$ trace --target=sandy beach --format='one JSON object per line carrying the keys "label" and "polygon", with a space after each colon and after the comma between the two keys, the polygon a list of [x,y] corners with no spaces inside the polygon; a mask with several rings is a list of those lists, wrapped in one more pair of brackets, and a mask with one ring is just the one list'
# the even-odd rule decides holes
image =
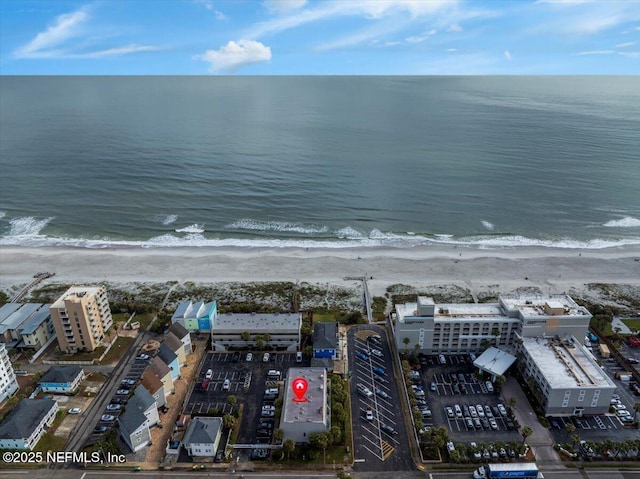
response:
{"label": "sandy beach", "polygon": [[440,284],[453,284],[463,286],[472,292],[488,290],[507,292],[524,287],[537,287],[542,293],[558,293],[583,290],[588,283],[630,284],[640,292],[640,247],[635,246],[604,249],[562,249],[542,248],[486,249],[445,246],[406,248],[333,249],[273,248],[138,248],[100,249],[45,247],[36,248],[5,246],[0,249],[0,288],[7,291],[30,282],[36,272],[54,272],[56,276],[49,281],[68,283],[158,283],[169,281],[204,283],[233,282],[292,281],[344,284],[344,277],[367,276],[372,295],[382,295],[388,285],[402,283],[417,287]]}

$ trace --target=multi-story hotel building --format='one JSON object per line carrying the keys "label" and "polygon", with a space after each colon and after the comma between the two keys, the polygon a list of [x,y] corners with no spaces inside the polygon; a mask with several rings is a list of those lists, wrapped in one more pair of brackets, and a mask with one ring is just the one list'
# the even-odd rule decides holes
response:
{"label": "multi-story hotel building", "polygon": [[111,327],[113,322],[105,287],[70,287],[50,308],[52,320],[55,328],[60,350],[64,352],[75,352],[80,350],[91,351],[102,344],[106,333]]}
{"label": "multi-story hotel building", "polygon": [[[298,313],[225,313],[216,315],[212,323],[211,332],[212,348],[218,351],[224,351],[231,347],[241,348],[249,346],[255,346],[257,342],[257,337],[262,337],[267,345],[273,347],[290,351],[295,351],[299,348],[302,320],[302,315]],[[243,334],[246,338],[246,332],[249,336],[247,340],[243,339]],[[268,342],[263,338],[269,338]]]}
{"label": "multi-story hotel building", "polygon": [[503,349],[513,346],[517,337],[531,337],[547,335],[581,337],[588,328],[591,315],[587,309],[578,305],[567,295],[544,296],[540,295],[524,295],[522,296],[500,296],[498,303],[468,304],[437,304],[429,297],[418,297],[417,303],[396,304],[396,318],[393,325],[396,344],[399,351],[416,349],[425,354],[474,353],[485,349],[489,344]]}
{"label": "multi-story hotel building", "polygon": [[575,337],[526,337],[515,343],[522,358],[524,376],[532,379],[537,385],[537,391],[547,416],[577,416],[608,413],[610,402],[617,386],[615,382],[603,371],[594,358]]}

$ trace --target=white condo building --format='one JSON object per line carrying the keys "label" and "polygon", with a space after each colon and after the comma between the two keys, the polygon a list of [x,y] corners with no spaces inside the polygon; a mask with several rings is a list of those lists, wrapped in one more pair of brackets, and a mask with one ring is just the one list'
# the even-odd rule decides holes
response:
{"label": "white condo building", "polygon": [[490,345],[503,349],[511,347],[518,336],[527,337],[550,335],[581,337],[588,328],[591,315],[587,309],[578,305],[567,295],[523,295],[519,296],[500,296],[497,303],[463,304],[436,304],[431,297],[418,297],[417,303],[396,304],[396,318],[393,325],[396,344],[399,351],[408,350],[413,351],[418,344],[418,351],[427,354],[437,354],[476,353]]}
{"label": "white condo building", "polygon": [[9,359],[8,352],[4,343],[0,343],[0,404],[10,397],[14,395],[19,388],[17,380],[11,363]]}

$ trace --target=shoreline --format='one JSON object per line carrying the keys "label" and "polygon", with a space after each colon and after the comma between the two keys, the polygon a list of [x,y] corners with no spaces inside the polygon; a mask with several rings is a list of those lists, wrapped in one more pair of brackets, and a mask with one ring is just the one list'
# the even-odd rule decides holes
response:
{"label": "shoreline", "polygon": [[161,248],[119,248],[91,249],[85,248],[2,246],[0,250],[0,288],[5,290],[31,281],[35,273],[47,271],[57,274],[47,282],[76,283],[158,283],[173,281],[198,283],[296,281],[315,283],[345,284],[344,277],[367,277],[372,295],[383,295],[388,285],[399,283],[411,285],[458,284],[472,289],[490,287],[506,291],[524,287],[536,287],[545,292],[563,292],[593,283],[628,284],[640,286],[640,246],[629,246],[601,249],[557,249],[545,247],[527,247],[492,249],[446,246],[424,246],[409,248],[392,248],[388,247],[337,249],[309,248],[183,247]]}

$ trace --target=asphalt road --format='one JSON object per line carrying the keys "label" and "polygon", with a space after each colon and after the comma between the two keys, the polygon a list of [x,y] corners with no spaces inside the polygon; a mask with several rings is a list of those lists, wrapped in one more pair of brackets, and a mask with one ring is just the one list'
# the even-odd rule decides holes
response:
{"label": "asphalt road", "polygon": [[[385,329],[377,326],[361,325],[350,329],[347,338],[348,344],[349,366],[351,373],[350,388],[352,412],[352,424],[354,440],[354,457],[356,461],[354,471],[411,471],[416,469],[411,457],[402,409],[398,407],[401,399],[396,384],[391,354]],[[376,348],[382,350],[383,358],[369,353],[369,359],[365,361],[356,357],[357,352],[366,352],[369,348],[365,337],[372,332],[381,336],[383,345]],[[373,392],[377,388],[388,394],[389,399],[374,393],[369,399],[358,393],[356,384],[362,384]],[[372,374],[372,367],[380,367],[385,370],[385,384],[375,380]],[[396,435],[389,435],[381,430],[380,422],[390,425],[397,431]],[[364,416],[367,407],[371,407],[374,413],[374,421],[367,421]]]}

